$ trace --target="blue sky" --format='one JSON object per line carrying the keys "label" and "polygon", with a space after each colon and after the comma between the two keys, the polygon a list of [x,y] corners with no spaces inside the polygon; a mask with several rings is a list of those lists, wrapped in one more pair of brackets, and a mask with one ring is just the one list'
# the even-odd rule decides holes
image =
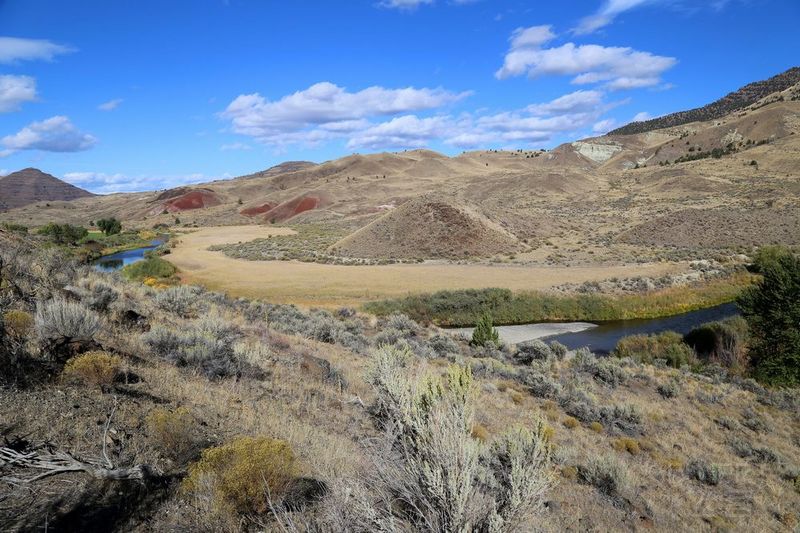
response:
{"label": "blue sky", "polygon": [[254,172],[286,160],[324,161],[349,154],[427,147],[453,155],[469,149],[551,147],[571,139],[595,135],[635,119],[703,105],[746,83],[774,75],[800,63],[800,3],[796,0],[599,0],[539,2],[477,0],[267,1],[248,0],[86,1],[0,0],[0,171],[5,173],[32,165],[95,192],[145,190]]}

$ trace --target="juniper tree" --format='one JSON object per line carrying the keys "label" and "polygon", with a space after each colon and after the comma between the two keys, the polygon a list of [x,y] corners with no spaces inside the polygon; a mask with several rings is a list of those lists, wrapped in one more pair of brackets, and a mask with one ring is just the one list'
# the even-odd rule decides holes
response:
{"label": "juniper tree", "polygon": [[491,314],[485,311],[478,321],[472,335],[471,345],[484,346],[488,343],[499,344],[499,333],[495,327],[494,329]]}

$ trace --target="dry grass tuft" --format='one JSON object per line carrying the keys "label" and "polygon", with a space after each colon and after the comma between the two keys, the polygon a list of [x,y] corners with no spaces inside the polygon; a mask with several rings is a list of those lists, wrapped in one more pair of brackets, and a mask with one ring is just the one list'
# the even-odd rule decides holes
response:
{"label": "dry grass tuft", "polygon": [[195,447],[197,439],[197,422],[187,408],[180,407],[173,411],[161,408],[154,409],[147,417],[146,423],[149,434],[165,453],[173,458],[183,457]]}

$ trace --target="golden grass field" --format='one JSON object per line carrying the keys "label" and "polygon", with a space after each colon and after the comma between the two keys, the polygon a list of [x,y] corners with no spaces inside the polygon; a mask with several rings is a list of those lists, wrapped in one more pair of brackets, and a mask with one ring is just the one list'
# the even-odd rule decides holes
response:
{"label": "golden grass field", "polygon": [[183,281],[198,284],[236,296],[268,299],[274,302],[289,302],[304,306],[328,306],[357,305],[368,301],[440,290],[497,287],[519,290],[546,289],[560,284],[639,276],[656,277],[678,273],[687,268],[686,262],[668,262],[624,265],[558,266],[527,266],[435,263],[362,266],[348,266],[286,261],[252,261],[230,258],[219,252],[207,251],[208,246],[240,242],[277,235],[292,234],[289,228],[266,226],[223,226],[204,228],[177,236],[175,246],[167,259],[178,267]]}

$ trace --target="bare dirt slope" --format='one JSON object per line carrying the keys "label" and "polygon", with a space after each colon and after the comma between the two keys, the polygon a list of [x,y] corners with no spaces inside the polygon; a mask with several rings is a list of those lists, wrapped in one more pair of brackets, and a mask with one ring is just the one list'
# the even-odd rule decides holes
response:
{"label": "bare dirt slope", "polygon": [[412,258],[439,258],[460,259],[512,252],[520,246],[515,236],[473,209],[447,201],[443,197],[427,196],[409,201],[333,245],[332,249],[339,254],[352,257],[405,259]]}

